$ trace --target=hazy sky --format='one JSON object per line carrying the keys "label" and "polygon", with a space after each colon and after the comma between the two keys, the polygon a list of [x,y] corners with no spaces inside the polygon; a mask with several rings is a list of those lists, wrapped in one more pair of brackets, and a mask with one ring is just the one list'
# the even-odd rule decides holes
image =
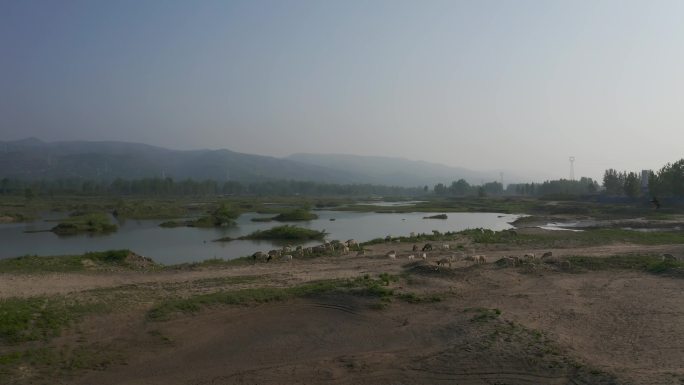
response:
{"label": "hazy sky", "polygon": [[168,1],[60,1],[0,0],[0,141],[35,136],[45,140],[116,140],[142,142],[179,149],[228,148],[235,151],[280,156],[301,152],[399,156],[482,170],[514,169],[518,174],[541,173],[556,178],[569,176],[568,156],[575,155],[575,174],[600,177],[605,168],[631,169],[656,168],[684,157],[684,1],[482,1]]}

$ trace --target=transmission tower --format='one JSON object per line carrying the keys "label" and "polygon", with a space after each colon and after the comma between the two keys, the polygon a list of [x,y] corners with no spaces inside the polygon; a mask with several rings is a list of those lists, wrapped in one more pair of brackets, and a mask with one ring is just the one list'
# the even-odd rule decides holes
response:
{"label": "transmission tower", "polygon": [[574,156],[570,156],[569,158],[570,166],[570,180],[573,181],[575,180],[574,175],[574,164],[575,158]]}

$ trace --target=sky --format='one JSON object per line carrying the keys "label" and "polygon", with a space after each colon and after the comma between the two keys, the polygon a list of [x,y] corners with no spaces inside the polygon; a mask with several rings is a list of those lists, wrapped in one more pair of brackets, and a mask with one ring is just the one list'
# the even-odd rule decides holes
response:
{"label": "sky", "polygon": [[575,175],[600,179],[607,167],[622,170],[656,169],[684,157],[684,1],[573,0],[374,1],[175,1],[171,0],[69,1],[0,0],[0,140],[14,140],[32,136],[45,140],[111,140],[140,142],[177,149],[226,148],[240,152],[277,156],[301,152],[394,156],[480,170],[504,170],[537,178],[569,178],[569,156],[575,156]]}

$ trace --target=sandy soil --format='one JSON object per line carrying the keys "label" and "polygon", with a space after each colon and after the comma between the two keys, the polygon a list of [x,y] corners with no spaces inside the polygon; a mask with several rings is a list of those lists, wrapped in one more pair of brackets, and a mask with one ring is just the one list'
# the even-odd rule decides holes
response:
{"label": "sandy soil", "polygon": [[[684,280],[631,271],[567,273],[548,266],[529,273],[517,268],[499,268],[490,263],[476,267],[462,260],[450,268],[434,269],[434,260],[451,252],[430,252],[430,268],[419,262],[408,265],[411,244],[376,245],[368,256],[326,257],[302,261],[267,263],[213,270],[146,273],[125,272],[102,274],[51,274],[27,277],[8,275],[0,277],[0,297],[69,293],[75,296],[89,289],[135,284],[181,283],[207,278],[253,275],[263,277],[257,285],[282,286],[320,279],[355,277],[366,274],[409,272],[408,278],[394,285],[395,290],[423,294],[438,293],[444,297],[442,302],[411,304],[396,300],[383,310],[374,309],[375,299],[336,294],[254,306],[227,306],[208,308],[195,315],[182,315],[165,322],[148,321],[144,316],[147,307],[88,318],[64,333],[57,343],[67,347],[77,343],[99,348],[108,358],[99,370],[80,371],[57,378],[28,377],[25,383],[100,384],[546,384],[684,384]],[[555,256],[572,255],[602,256],[627,253],[670,253],[684,256],[684,245],[654,246],[614,245],[597,247],[552,250]],[[501,256],[550,250],[480,249],[475,250],[487,256],[490,262]],[[486,322],[474,322],[474,308],[500,309],[502,315]],[[393,261],[383,256],[390,248],[399,251],[399,259]]]}

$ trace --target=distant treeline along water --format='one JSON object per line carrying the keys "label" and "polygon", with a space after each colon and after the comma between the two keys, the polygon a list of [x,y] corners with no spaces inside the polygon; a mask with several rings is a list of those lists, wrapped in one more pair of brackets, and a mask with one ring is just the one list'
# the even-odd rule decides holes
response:
{"label": "distant treeline along water", "polygon": [[247,183],[236,181],[197,180],[189,179],[177,181],[172,178],[155,178],[100,180],[87,180],[76,178],[71,178],[44,180],[27,180],[12,178],[0,178],[0,195],[24,195],[28,197],[39,195],[72,194],[99,195],[173,195],[177,196],[218,195],[307,195],[311,196],[332,195],[366,196],[371,195],[394,196],[417,196],[431,194],[443,196],[496,196],[507,195],[511,196],[580,195],[590,195],[599,193],[611,196],[622,196],[633,198],[648,196],[679,197],[684,196],[684,158],[676,162],[667,164],[658,171],[648,171],[645,175],[632,171],[618,171],[612,168],[605,171],[602,186],[590,178],[583,177],[578,180],[563,179],[546,181],[542,183],[521,183],[504,185],[495,181],[473,186],[462,178],[447,185],[439,183],[431,188],[427,185],[414,187],[389,186],[372,184],[338,184],[307,181],[279,180]]}

